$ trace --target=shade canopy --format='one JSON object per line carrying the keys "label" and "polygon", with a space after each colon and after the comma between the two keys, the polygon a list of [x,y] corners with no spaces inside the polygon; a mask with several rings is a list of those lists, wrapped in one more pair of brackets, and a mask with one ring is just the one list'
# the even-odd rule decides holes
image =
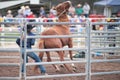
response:
{"label": "shade canopy", "polygon": [[0,2],[0,9],[2,9],[16,5],[30,1],[28,0],[17,0],[15,1],[8,1]]}
{"label": "shade canopy", "polygon": [[102,1],[95,2],[94,5],[95,5],[108,6],[119,6],[120,4],[120,0],[100,0]]}

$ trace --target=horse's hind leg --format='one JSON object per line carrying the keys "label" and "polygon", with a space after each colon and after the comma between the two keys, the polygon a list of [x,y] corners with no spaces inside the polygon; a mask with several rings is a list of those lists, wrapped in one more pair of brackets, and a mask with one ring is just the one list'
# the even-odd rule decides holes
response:
{"label": "horse's hind leg", "polygon": [[[64,61],[64,55],[63,51],[58,51],[59,57],[60,57],[60,61]],[[70,68],[66,65],[68,64],[63,64],[68,71],[71,72],[72,72]]]}
{"label": "horse's hind leg", "polygon": [[[47,57],[47,61],[49,62],[53,61],[52,60],[50,56],[50,52],[46,52]],[[56,70],[56,72],[60,71],[59,67],[57,65],[53,64],[52,63],[53,66]]]}

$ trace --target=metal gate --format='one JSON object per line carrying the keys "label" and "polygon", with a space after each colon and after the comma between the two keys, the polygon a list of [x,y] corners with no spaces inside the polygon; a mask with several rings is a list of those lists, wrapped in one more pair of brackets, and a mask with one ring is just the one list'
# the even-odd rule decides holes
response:
{"label": "metal gate", "polygon": [[[118,27],[118,28],[120,27],[120,23],[118,22],[108,22],[110,23],[103,21],[105,22],[91,22],[91,20],[90,19],[86,19],[86,22],[82,23],[81,22],[77,23],[58,22],[39,22],[24,22],[24,20],[23,18],[23,22],[18,23],[18,24],[22,24],[21,26],[29,24],[33,24],[37,26],[37,31],[38,29],[38,28],[44,25],[53,25],[58,24],[81,25],[86,25],[84,32],[78,32],[71,35],[63,35],[57,36],[59,35],[49,36],[40,36],[38,35],[34,37],[26,35],[25,40],[26,42],[27,38],[37,38],[35,39],[42,38],[58,38],[62,37],[67,38],[65,37],[70,37],[74,38],[75,41],[77,37],[78,38],[82,38],[84,39],[84,43],[83,46],[85,47],[78,47],[68,48],[64,47],[66,48],[57,49],[59,48],[51,49],[39,49],[35,48],[31,50],[27,50],[25,47],[26,50],[25,51],[27,54],[27,52],[36,51],[34,52],[47,51],[57,51],[61,50],[68,51],[70,50],[75,51],[84,51],[86,54],[84,59],[80,59],[78,58],[72,61],[56,61],[50,62],[32,63],[26,63],[26,57],[25,59],[24,61],[25,63],[24,69],[25,68],[24,80],[31,79],[46,78],[64,77],[79,76],[85,76],[85,80],[92,80],[91,77],[92,76],[96,75],[111,74],[119,74],[120,72],[120,71],[116,71],[102,72],[92,72],[91,68],[92,64],[92,63],[105,62],[120,62],[120,59],[109,59],[107,58],[107,54],[110,52],[115,52],[113,53],[120,55],[118,54],[120,51],[120,33],[118,29],[118,31],[112,30],[113,31],[108,31],[107,26],[110,25],[116,24]],[[85,66],[85,72],[83,73],[79,72],[79,73],[59,74],[49,75],[50,74],[46,75],[32,76],[28,76],[26,73],[27,66],[39,65],[40,64],[44,65],[57,64],[62,64],[65,63],[69,64],[73,63],[77,63],[78,64],[83,63],[87,64]],[[93,25],[95,25],[97,26],[102,24],[104,27],[104,29],[102,30],[92,30]],[[21,72],[19,72],[19,76],[20,77],[0,77],[0,79],[20,79],[21,77]],[[104,59],[94,59],[93,56],[100,55],[96,53],[101,53],[104,57]],[[1,47],[0,51],[20,51],[21,53],[21,49],[7,49],[9,50],[3,49]],[[108,44],[117,44],[117,46],[113,46],[113,47],[108,46]],[[113,40],[109,41],[109,37],[115,37],[115,40]],[[20,69],[19,71],[21,70],[21,68],[20,66],[22,62],[21,59],[21,55],[20,58],[20,64],[16,64],[19,65]],[[77,43],[79,43],[81,39],[77,39]],[[6,24],[6,22],[0,22],[2,24]],[[4,64],[0,64],[1,66],[6,65],[6,63]],[[1,38],[6,38],[5,36],[1,36]],[[26,29],[25,27],[25,32],[22,33],[26,34]],[[10,38],[18,38],[13,36]],[[17,65],[15,64],[9,64],[12,65]],[[14,23],[12,22],[12,24],[16,24]],[[21,34],[22,34],[21,30],[20,33]],[[106,20],[105,17],[104,20]],[[38,34],[38,32],[35,33]],[[2,55],[1,58],[3,58]],[[67,57],[64,58],[67,59]],[[110,35],[113,34],[115,35]],[[39,21],[38,19],[37,21]],[[19,37],[21,37],[20,35]],[[26,55],[25,53],[25,57]],[[76,41],[75,42],[76,44]]]}

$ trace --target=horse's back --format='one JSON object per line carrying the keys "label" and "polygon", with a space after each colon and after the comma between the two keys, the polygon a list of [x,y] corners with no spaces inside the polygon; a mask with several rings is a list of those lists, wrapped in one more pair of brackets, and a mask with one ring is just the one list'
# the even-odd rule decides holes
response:
{"label": "horse's back", "polygon": [[69,27],[68,26],[60,25],[56,25],[42,32],[42,35],[69,35],[70,33]]}
{"label": "horse's back", "polygon": [[[45,48],[60,48],[68,44],[69,40],[69,38],[43,38],[44,40]],[[70,29],[66,26],[62,25],[56,25],[52,27],[44,31],[43,31],[41,35],[69,35],[70,33],[68,29]]]}

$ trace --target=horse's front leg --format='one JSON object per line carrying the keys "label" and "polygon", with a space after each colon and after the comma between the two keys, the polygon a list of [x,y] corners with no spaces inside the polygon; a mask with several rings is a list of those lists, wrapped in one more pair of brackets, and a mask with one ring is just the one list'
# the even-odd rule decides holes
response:
{"label": "horse's front leg", "polygon": [[[50,62],[52,61],[50,54],[50,52],[46,52],[47,57],[47,61]],[[60,70],[58,66],[54,64],[52,64],[53,66],[56,70],[56,72],[59,72]]]}
{"label": "horse's front leg", "polygon": [[[63,51],[58,51],[59,57],[60,57],[60,61],[64,61],[64,55]],[[64,64],[60,66],[67,68],[66,69],[70,72],[72,72],[70,68],[69,68],[67,64]]]}
{"label": "horse's front leg", "polygon": [[[69,48],[73,48],[73,45],[72,38],[69,38],[68,45]],[[69,56],[72,61],[73,59],[73,54],[71,50],[69,50]]]}
{"label": "horse's front leg", "polygon": [[39,55],[40,60],[42,61],[43,60],[44,52],[40,52]]}
{"label": "horse's front leg", "polygon": [[[69,48],[73,48],[73,43],[72,38],[69,38],[68,46]],[[74,72],[78,71],[77,70],[77,68],[74,64],[73,62],[71,65],[73,69]],[[69,52],[70,59],[73,60],[73,55],[71,54],[73,54],[71,50]]]}

